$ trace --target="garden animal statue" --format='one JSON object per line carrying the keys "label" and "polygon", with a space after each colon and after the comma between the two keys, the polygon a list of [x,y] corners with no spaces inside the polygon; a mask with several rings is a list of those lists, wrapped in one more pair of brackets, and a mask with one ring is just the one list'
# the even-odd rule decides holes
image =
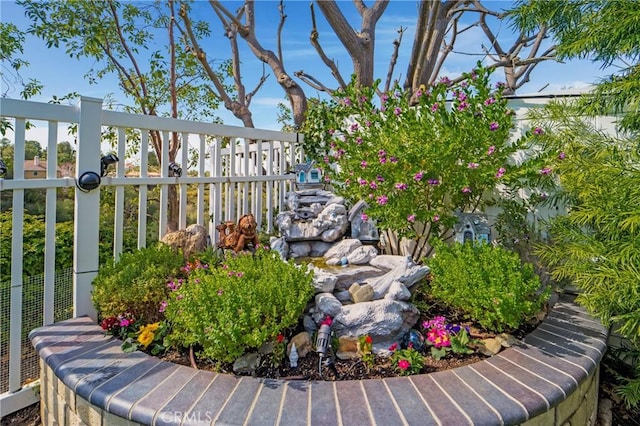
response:
{"label": "garden animal statue", "polygon": [[256,229],[257,229],[257,223],[253,214],[247,214],[240,217],[237,226],[229,222],[217,226],[216,228],[220,234],[220,241],[217,245],[223,249],[231,249],[236,253],[246,249],[251,243],[254,248],[258,246],[259,242]]}

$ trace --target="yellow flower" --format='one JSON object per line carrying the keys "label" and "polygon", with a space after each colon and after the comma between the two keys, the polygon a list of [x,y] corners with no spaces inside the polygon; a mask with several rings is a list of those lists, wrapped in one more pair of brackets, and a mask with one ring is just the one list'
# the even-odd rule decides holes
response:
{"label": "yellow flower", "polygon": [[152,343],[155,337],[153,331],[150,330],[143,327],[144,328],[140,333],[137,339],[139,343],[145,347]]}
{"label": "yellow flower", "polygon": [[155,322],[157,323],[149,324],[146,326],[145,326],[147,330],[154,332],[159,328],[160,324],[159,322]]}

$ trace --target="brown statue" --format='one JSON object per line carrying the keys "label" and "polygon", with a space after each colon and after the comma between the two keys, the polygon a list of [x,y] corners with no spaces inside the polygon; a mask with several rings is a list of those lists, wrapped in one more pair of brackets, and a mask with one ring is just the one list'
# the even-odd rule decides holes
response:
{"label": "brown statue", "polygon": [[219,233],[219,240],[218,247],[225,249],[231,249],[236,252],[239,252],[247,248],[250,243],[252,243],[254,248],[258,246],[259,242],[256,230],[257,226],[257,223],[253,214],[242,215],[239,220],[237,226],[232,222],[228,222],[215,226]]}

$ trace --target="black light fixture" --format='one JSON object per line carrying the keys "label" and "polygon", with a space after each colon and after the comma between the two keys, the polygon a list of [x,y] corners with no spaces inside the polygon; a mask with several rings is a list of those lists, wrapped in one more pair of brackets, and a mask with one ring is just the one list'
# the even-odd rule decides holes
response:
{"label": "black light fixture", "polygon": [[104,177],[107,173],[107,169],[109,165],[114,164],[119,161],[119,158],[114,154],[107,154],[101,158],[101,171],[100,176]]}
{"label": "black light fixture", "polygon": [[2,159],[1,157],[0,159],[0,176],[2,176],[6,175],[8,170],[6,165]]}
{"label": "black light fixture", "polygon": [[173,173],[173,176],[180,177],[181,177],[182,173],[182,169],[179,164],[178,164],[174,162],[170,162],[168,166],[169,170],[169,171]]}
{"label": "black light fixture", "polygon": [[101,182],[101,177],[95,172],[89,171],[83,173],[76,181],[76,185],[79,190],[86,193],[99,187]]}

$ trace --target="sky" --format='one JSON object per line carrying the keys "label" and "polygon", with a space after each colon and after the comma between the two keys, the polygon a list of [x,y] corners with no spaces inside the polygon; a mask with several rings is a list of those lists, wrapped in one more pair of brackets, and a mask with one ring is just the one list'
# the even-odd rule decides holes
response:
{"label": "sky", "polygon": [[[119,102],[127,102],[118,87],[115,76],[106,77],[97,84],[90,84],[84,76],[94,64],[92,59],[77,60],[68,56],[62,48],[47,48],[43,41],[32,36],[26,36],[23,58],[31,64],[21,72],[23,79],[35,78],[45,86],[42,94],[31,99],[35,101],[48,102],[54,96],[62,96],[74,90],[84,96],[103,98],[112,97]],[[290,75],[299,70],[312,74],[328,86],[336,87],[328,70],[321,62],[309,41],[311,24],[309,0],[297,1],[287,0],[285,3],[287,18],[283,34],[283,46],[285,66]],[[396,76],[403,80],[414,37],[417,8],[416,1],[393,0],[377,25],[376,40],[375,76],[382,79],[386,75],[392,51],[392,43],[400,26],[407,27],[401,46]],[[533,71],[530,82],[519,90],[517,94],[546,93],[562,89],[583,88],[610,73],[587,60],[577,60],[563,64],[552,62],[542,63]],[[262,88],[254,97],[251,106],[256,127],[270,129],[280,129],[281,125],[276,120],[278,103],[285,101],[284,93],[271,74]],[[256,1],[257,37],[265,48],[276,51],[276,28],[279,21],[278,2],[272,0]],[[222,29],[207,1],[196,1],[193,6],[196,17],[214,22],[211,38],[203,42],[209,58],[229,58],[228,43],[222,36]],[[336,60],[346,80],[352,68],[350,58],[316,7],[316,16],[321,43],[327,55]],[[248,91],[253,89],[262,74],[263,66],[244,45],[240,39],[243,80]],[[453,77],[471,69],[481,56],[462,54],[453,54],[448,57],[441,74]],[[0,21],[13,23],[24,30],[30,23],[21,8],[12,1],[0,0]],[[456,49],[465,53],[481,53],[480,43],[486,41],[479,28],[473,28],[459,38]],[[360,19],[352,1],[339,1],[347,18],[356,28],[360,28]],[[222,107],[217,113],[226,125],[243,125]],[[496,28],[506,45],[514,36],[506,24]],[[507,9],[512,2],[506,1],[485,2],[494,9]],[[309,98],[318,95],[315,90],[298,80]],[[226,1],[222,3],[232,9],[242,3]],[[19,89],[8,92],[8,97],[19,98]],[[493,74],[496,81],[501,80],[501,70]],[[271,69],[264,67],[269,75]]]}

